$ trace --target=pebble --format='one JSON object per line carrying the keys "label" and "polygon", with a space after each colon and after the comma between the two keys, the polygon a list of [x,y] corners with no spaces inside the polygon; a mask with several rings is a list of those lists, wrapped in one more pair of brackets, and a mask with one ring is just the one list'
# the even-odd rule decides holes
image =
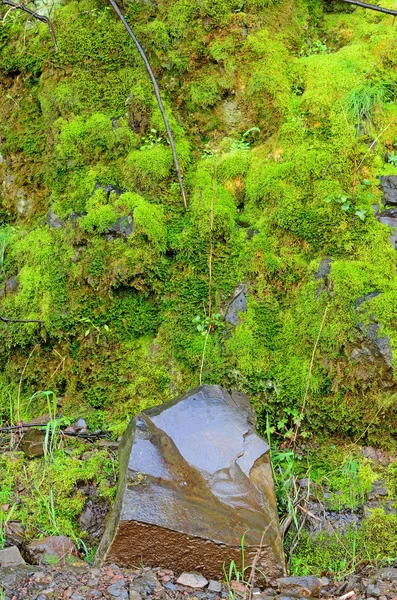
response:
{"label": "pebble", "polygon": [[177,583],[181,585],[186,587],[190,587],[196,589],[202,589],[208,584],[208,580],[200,574],[183,572],[177,580]]}
{"label": "pebble", "polygon": [[127,600],[128,598],[128,592],[125,586],[124,581],[120,581],[116,583],[115,583],[108,587],[107,591],[111,596],[116,598],[120,598],[120,600]]}
{"label": "pebble", "polygon": [[129,595],[129,600],[142,600],[142,597],[140,593],[135,590],[131,589],[130,588]]}
{"label": "pebble", "polygon": [[222,590],[222,586],[220,582],[214,580],[210,580],[208,588],[208,591],[211,592],[220,593]]}

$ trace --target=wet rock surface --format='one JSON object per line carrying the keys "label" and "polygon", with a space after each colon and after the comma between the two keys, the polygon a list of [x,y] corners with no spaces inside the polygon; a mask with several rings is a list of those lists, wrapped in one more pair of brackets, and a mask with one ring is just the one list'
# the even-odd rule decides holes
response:
{"label": "wet rock surface", "polygon": [[393,205],[397,206],[397,176],[388,175],[390,176],[380,176],[380,185],[383,191],[383,201],[385,205]]}
{"label": "wet rock surface", "polygon": [[241,284],[235,289],[232,301],[230,303],[227,308],[225,316],[225,320],[232,325],[237,326],[239,319],[239,312],[247,312],[247,302],[246,295],[247,289],[245,285]]}
{"label": "wet rock surface", "polygon": [[110,521],[98,550],[98,563],[111,562],[124,566],[132,566],[142,562],[150,567],[160,563],[166,568],[200,572],[205,577],[215,579],[223,575],[223,563],[227,564],[232,560],[239,562],[241,537],[246,531],[245,542],[247,561],[256,554],[258,545],[262,547],[257,565],[267,577],[282,576],[284,569],[284,558],[279,530],[268,445],[256,435],[253,425],[254,419],[248,398],[241,394],[235,399],[219,386],[202,386],[185,395],[141,414],[131,422],[120,445],[120,469],[118,493]]}

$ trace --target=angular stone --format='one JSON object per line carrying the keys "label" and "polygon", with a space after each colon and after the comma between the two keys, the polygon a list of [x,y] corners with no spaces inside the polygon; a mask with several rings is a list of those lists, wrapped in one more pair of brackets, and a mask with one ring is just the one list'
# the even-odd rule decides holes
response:
{"label": "angular stone", "polygon": [[298,577],[285,577],[277,579],[277,584],[280,590],[284,594],[291,594],[306,597],[319,597],[321,592],[321,581],[317,577],[311,576]]}
{"label": "angular stone", "polygon": [[225,320],[231,324],[237,326],[239,318],[239,312],[246,312],[247,308],[246,291],[247,291],[246,286],[241,283],[235,290],[233,299],[230,303],[226,311]]}
{"label": "angular stone", "polygon": [[383,203],[386,205],[397,205],[397,176],[380,176],[380,185],[383,191]]}
{"label": "angular stone", "polygon": [[213,580],[212,579],[209,583],[208,590],[209,592],[220,593],[221,593],[222,589],[222,585],[220,582]]}
{"label": "angular stone", "polygon": [[45,564],[47,557],[57,557],[60,562],[65,562],[66,557],[71,556],[77,556],[78,554],[77,548],[74,542],[69,538],[65,536],[50,536],[39,540],[35,540],[28,545],[26,549],[32,564]]}
{"label": "angular stone", "polygon": [[40,430],[32,428],[25,433],[21,443],[21,448],[27,457],[31,458],[40,456],[44,455],[45,431]]}
{"label": "angular stone", "polygon": [[204,385],[163,405],[147,410],[131,422],[120,444],[120,466],[118,492],[108,525],[97,552],[97,563],[112,562],[128,567],[141,563],[175,570],[198,571],[208,578],[223,578],[223,564],[235,560],[238,565],[241,560],[241,539],[245,531],[245,548],[246,562],[252,561],[259,549],[258,569],[271,579],[285,573],[284,556],[279,528],[268,444],[256,435],[253,425],[254,417],[247,397],[245,405],[239,396],[238,402],[225,390],[217,386]]}
{"label": "angular stone", "polygon": [[183,572],[177,580],[177,584],[187,587],[198,589],[202,589],[208,584],[208,580],[200,574]]}
{"label": "angular stone", "polygon": [[21,565],[26,563],[25,562],[20,553],[19,549],[15,546],[11,546],[0,551],[0,565],[2,568],[7,567],[12,567]]}
{"label": "angular stone", "polygon": [[390,580],[397,579],[397,568],[393,567],[386,567],[377,572],[376,577],[377,579],[384,580]]}

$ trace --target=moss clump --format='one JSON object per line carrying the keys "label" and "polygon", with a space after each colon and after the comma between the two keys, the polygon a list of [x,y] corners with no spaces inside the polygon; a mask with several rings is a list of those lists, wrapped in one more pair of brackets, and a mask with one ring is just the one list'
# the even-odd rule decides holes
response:
{"label": "moss clump", "polygon": [[[12,505],[12,518],[21,522],[28,539],[36,538],[40,535],[67,535],[76,540],[84,539],[85,534],[80,531],[78,519],[87,500],[82,492],[84,485],[90,484],[95,489],[97,497],[105,500],[114,498],[117,464],[112,456],[105,451],[98,451],[82,458],[83,447],[77,445],[68,456],[64,451],[56,451],[51,462],[41,459],[27,460],[22,453],[5,453],[0,458],[0,474],[3,482],[1,495],[2,503],[2,520],[8,520],[6,505]],[[24,489],[18,492],[18,502],[13,503],[17,496],[17,488]]]}

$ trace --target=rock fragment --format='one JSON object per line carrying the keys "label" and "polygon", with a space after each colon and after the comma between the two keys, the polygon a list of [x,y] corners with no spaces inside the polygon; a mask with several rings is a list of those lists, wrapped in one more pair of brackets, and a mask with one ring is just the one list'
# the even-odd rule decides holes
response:
{"label": "rock fragment", "polygon": [[201,589],[208,585],[208,580],[200,574],[184,572],[179,577],[177,580],[177,584],[196,589]]}
{"label": "rock fragment", "polygon": [[50,557],[54,557],[59,559],[59,562],[65,562],[66,558],[70,556],[78,556],[77,548],[74,542],[69,538],[65,536],[50,536],[40,540],[36,540],[30,543],[27,547],[27,554],[29,555],[29,559],[32,564],[45,564],[49,556]]}
{"label": "rock fragment", "polygon": [[277,586],[283,594],[291,594],[306,597],[319,597],[321,592],[321,581],[317,577],[311,576],[305,576],[301,577],[297,576],[298,577],[285,577],[277,579]]}
{"label": "rock fragment", "polygon": [[20,553],[19,549],[15,546],[11,546],[0,551],[0,567],[4,568],[5,567],[13,567],[25,564],[25,562]]}

